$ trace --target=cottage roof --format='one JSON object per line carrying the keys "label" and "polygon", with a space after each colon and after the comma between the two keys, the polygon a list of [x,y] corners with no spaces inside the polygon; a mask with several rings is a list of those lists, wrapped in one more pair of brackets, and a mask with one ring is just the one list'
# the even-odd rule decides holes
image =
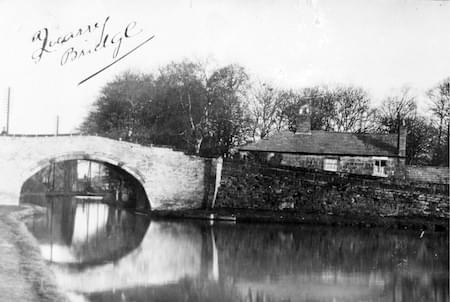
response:
{"label": "cottage roof", "polygon": [[319,130],[313,130],[309,133],[295,133],[288,131],[279,132],[257,142],[241,146],[238,150],[245,151],[276,152],[283,153],[298,153],[305,154],[338,155],[369,156],[383,156],[398,157],[397,144],[397,134],[363,134],[334,132],[330,132]]}

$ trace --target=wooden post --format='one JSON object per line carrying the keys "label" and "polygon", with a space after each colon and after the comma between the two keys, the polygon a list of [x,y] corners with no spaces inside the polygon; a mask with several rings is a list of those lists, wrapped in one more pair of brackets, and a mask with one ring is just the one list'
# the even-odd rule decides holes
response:
{"label": "wooden post", "polygon": [[217,196],[220,185],[222,172],[223,163],[223,159],[222,157],[218,157],[216,161],[216,166],[215,181],[214,192],[212,201],[211,208],[214,208],[215,206]]}

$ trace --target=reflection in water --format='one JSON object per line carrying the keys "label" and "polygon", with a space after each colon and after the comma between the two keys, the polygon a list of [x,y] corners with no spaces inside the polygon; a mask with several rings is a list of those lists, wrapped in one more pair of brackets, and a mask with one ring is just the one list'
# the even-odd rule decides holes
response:
{"label": "reflection in water", "polygon": [[241,224],[209,224],[199,221],[168,221],[154,220],[99,203],[88,202],[70,197],[59,197],[49,201],[46,214],[30,218],[27,222],[28,227],[41,244],[42,254],[48,261],[60,285],[74,301],[330,301],[448,301],[448,240],[445,236],[427,234],[421,239],[417,233],[343,228]]}
{"label": "reflection in water", "polygon": [[201,269],[201,237],[184,226],[156,222],[152,222],[144,238],[139,247],[129,254],[113,262],[98,266],[91,267],[81,271],[65,267],[55,266],[54,271],[57,278],[69,291],[90,293],[121,288],[132,288],[138,286],[151,286],[177,282],[182,278],[199,276]]}
{"label": "reflection in water", "polygon": [[48,197],[48,206],[45,215],[36,216],[26,224],[40,243],[41,250],[43,257],[51,263],[58,263],[73,267],[83,268],[115,260],[134,250],[142,241],[149,223],[148,219],[138,216],[119,208],[111,207],[106,204],[92,201],[88,199],[78,199],[74,197]]}

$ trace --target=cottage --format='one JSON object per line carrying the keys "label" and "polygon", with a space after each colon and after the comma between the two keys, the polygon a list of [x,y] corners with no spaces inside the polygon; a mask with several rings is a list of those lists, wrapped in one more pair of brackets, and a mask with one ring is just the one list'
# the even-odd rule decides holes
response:
{"label": "cottage", "polygon": [[239,148],[241,155],[246,156],[251,155],[262,160],[280,165],[318,169],[330,171],[369,175],[380,177],[389,177],[395,175],[404,168],[406,151],[406,129],[402,126],[398,134],[366,134],[335,132],[330,132],[319,130],[311,130],[311,121],[308,107],[304,106],[300,111],[296,121],[296,132],[287,131],[279,132],[257,142],[246,145]]}

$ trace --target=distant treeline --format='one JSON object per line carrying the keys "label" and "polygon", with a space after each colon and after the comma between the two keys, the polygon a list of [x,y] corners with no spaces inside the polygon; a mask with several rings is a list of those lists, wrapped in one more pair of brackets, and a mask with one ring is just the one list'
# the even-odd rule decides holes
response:
{"label": "distant treeline", "polygon": [[123,73],[105,85],[80,129],[83,133],[100,135],[145,144],[163,144],[206,156],[229,155],[235,146],[286,130],[295,131],[295,117],[300,107],[306,103],[310,104],[312,129],[345,132],[375,132],[396,133],[400,122],[407,127],[407,163],[423,165],[448,165],[450,76],[427,91],[429,115],[419,114],[415,97],[408,88],[404,88],[395,95],[389,96],[376,109],[372,105],[368,94],[363,88],[351,86],[339,86],[333,87],[317,86],[300,89],[280,89],[269,84],[251,80],[244,68],[238,65],[230,65],[209,71],[204,64],[188,61],[167,64],[156,73],[140,74],[129,72]]}

